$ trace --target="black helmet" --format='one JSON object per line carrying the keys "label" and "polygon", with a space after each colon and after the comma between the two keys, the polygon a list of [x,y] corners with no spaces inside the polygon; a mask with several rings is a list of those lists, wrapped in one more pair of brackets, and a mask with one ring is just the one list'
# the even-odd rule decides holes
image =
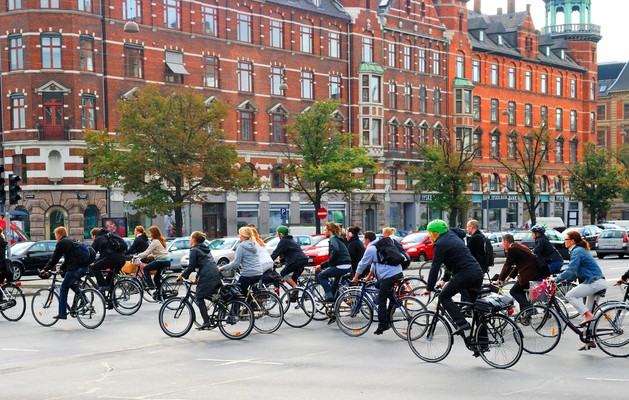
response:
{"label": "black helmet", "polygon": [[534,225],[530,230],[531,232],[536,233],[544,234],[545,233],[545,229],[544,227],[539,225]]}

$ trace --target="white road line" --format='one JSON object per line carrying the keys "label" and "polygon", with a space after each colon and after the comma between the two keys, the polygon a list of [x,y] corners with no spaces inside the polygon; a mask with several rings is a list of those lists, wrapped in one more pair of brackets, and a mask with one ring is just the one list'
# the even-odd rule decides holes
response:
{"label": "white road line", "polygon": [[38,352],[41,350],[33,349],[27,349],[9,348],[1,348],[0,351],[7,351],[26,352]]}
{"label": "white road line", "polygon": [[259,361],[255,360],[257,359],[239,360],[233,360],[217,359],[205,358],[195,359],[198,361],[210,361],[221,362],[220,366],[226,365],[230,365],[243,363],[248,364],[253,364],[274,365],[285,365],[282,363],[275,362]]}
{"label": "white road line", "polygon": [[609,378],[586,378],[586,380],[598,381],[602,381],[619,382],[629,382],[629,379],[625,379]]}

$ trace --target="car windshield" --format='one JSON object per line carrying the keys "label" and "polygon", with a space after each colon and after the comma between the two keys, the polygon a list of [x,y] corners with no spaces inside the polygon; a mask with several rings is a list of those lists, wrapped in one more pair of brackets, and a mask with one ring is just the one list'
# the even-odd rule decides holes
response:
{"label": "car windshield", "polygon": [[401,240],[402,243],[419,243],[423,241],[428,235],[427,233],[415,233],[408,235]]}
{"label": "car windshield", "polygon": [[31,247],[33,243],[31,242],[20,242],[11,246],[11,255],[22,255]]}
{"label": "car windshield", "polygon": [[514,240],[519,241],[532,239],[532,235],[531,232],[518,232],[514,234]]}
{"label": "car windshield", "polygon": [[329,240],[330,239],[326,238],[321,240],[314,246],[317,247],[329,247]]}
{"label": "car windshield", "polygon": [[231,249],[234,245],[239,239],[234,238],[232,239],[216,239],[212,241],[209,245],[210,249],[214,250],[218,250]]}

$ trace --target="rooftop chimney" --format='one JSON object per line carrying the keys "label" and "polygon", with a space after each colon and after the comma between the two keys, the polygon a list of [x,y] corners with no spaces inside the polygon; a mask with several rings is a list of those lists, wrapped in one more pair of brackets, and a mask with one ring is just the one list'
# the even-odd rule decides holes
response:
{"label": "rooftop chimney", "polygon": [[508,0],[507,5],[507,13],[515,13],[515,6],[516,0]]}
{"label": "rooftop chimney", "polygon": [[530,10],[531,4],[526,4],[526,10],[528,14],[530,14]]}
{"label": "rooftop chimney", "polygon": [[474,11],[478,13],[481,13],[481,0],[474,0]]}

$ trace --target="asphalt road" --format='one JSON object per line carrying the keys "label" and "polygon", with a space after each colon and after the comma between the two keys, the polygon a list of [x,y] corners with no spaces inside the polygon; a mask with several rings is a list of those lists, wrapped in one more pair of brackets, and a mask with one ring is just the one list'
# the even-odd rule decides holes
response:
{"label": "asphalt road", "polygon": [[[547,355],[523,355],[519,363],[509,370],[496,370],[474,357],[457,337],[452,353],[442,362],[435,364],[425,363],[414,356],[407,344],[390,332],[375,337],[372,330],[360,338],[347,337],[334,325],[314,321],[303,329],[294,329],[284,325],[273,335],[254,333],[240,342],[228,340],[217,331],[192,331],[183,338],[175,339],[162,334],[157,321],[158,304],[144,304],[138,314],[127,318],[110,311],[102,326],[95,330],[85,330],[74,318],[59,322],[51,328],[40,327],[34,320],[29,309],[21,322],[11,323],[0,319],[0,399],[325,399],[387,399],[401,396],[414,398],[469,399],[505,398],[516,399],[548,398],[557,399],[626,399],[628,360],[609,357],[598,349],[579,353],[580,342],[572,332],[566,332],[557,348]],[[610,283],[627,269],[627,261],[609,258],[600,263]],[[609,294],[614,297],[621,292],[612,289]]]}

